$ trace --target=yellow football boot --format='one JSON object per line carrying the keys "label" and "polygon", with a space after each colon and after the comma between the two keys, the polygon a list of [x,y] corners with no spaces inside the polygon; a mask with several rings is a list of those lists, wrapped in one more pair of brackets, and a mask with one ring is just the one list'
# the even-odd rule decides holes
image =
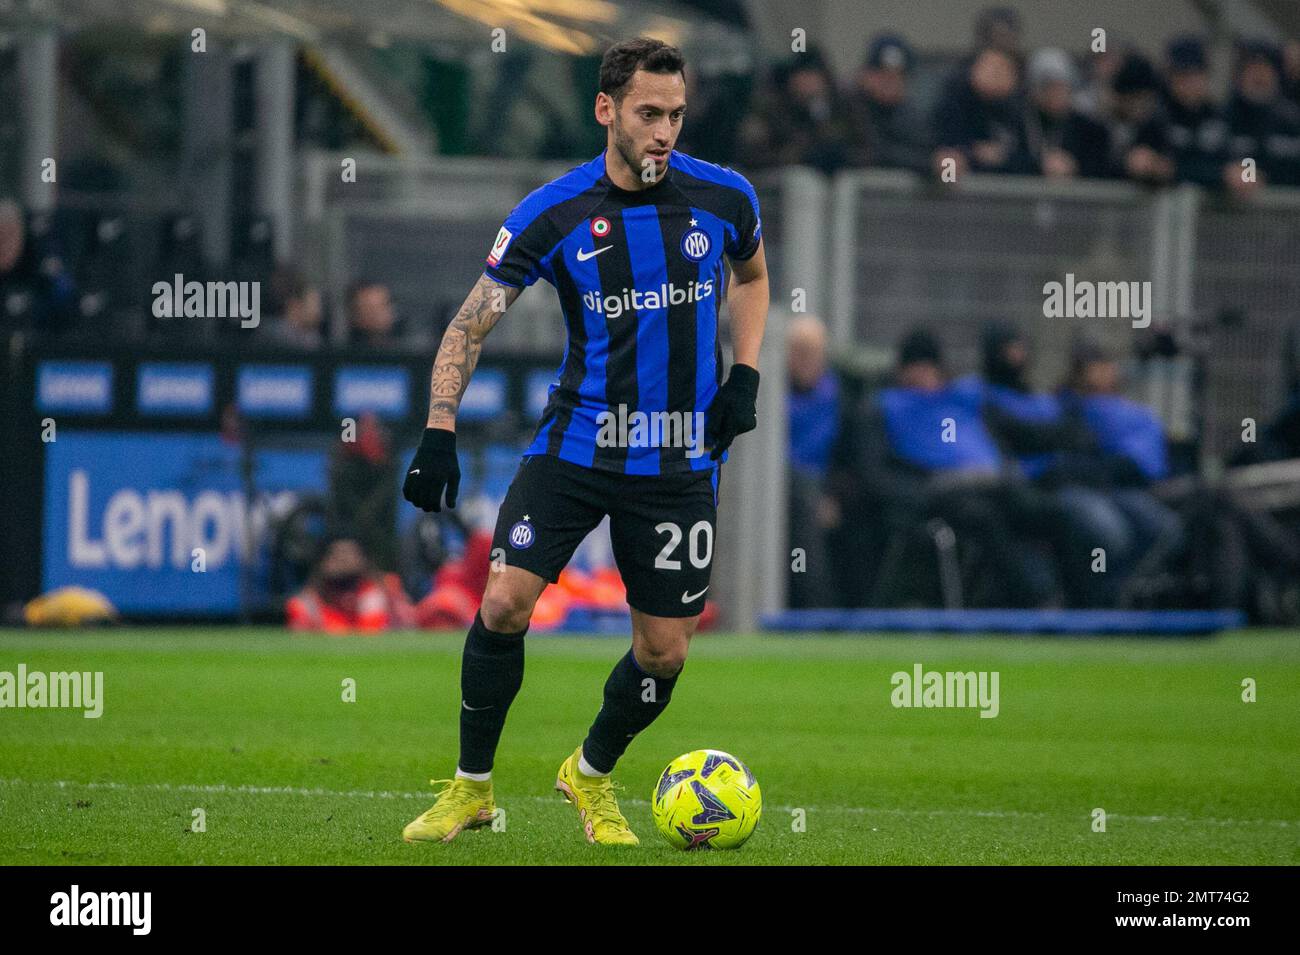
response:
{"label": "yellow football boot", "polygon": [[581,745],[560,767],[555,787],[577,810],[587,841],[592,844],[637,846],[639,841],[619,809],[610,777],[595,777],[582,774],[578,765],[582,750]]}
{"label": "yellow football boot", "polygon": [[451,842],[462,830],[482,827],[491,823],[495,809],[491,779],[481,782],[463,778],[456,778],[448,780],[431,780],[432,784],[447,784],[436,793],[436,803],[404,828],[402,837],[408,842],[426,841]]}

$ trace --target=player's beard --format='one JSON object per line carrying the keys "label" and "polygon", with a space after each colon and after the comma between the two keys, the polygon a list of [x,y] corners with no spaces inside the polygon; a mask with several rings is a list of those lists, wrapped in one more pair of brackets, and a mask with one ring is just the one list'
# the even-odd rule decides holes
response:
{"label": "player's beard", "polygon": [[[613,124],[613,145],[629,169],[637,179],[642,178],[644,168],[642,164],[642,158],[650,158],[639,155],[633,139],[629,136],[616,115]],[[655,171],[656,181],[660,175],[656,166]]]}

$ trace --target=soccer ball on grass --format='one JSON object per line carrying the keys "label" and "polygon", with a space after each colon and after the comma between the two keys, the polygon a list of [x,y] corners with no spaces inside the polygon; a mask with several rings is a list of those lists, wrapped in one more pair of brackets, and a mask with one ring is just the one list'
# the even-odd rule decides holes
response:
{"label": "soccer ball on grass", "polygon": [[655,823],[661,835],[676,848],[687,850],[704,848],[733,849],[743,844],[752,834],[760,819],[762,800],[760,788],[753,774],[739,759],[722,751],[706,749],[693,751],[674,759],[663,772],[653,794],[652,810]]}

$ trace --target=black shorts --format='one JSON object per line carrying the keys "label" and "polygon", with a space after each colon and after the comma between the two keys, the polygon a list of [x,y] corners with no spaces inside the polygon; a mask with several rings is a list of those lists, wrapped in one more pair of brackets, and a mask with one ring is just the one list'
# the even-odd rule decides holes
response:
{"label": "black shorts", "polygon": [[499,512],[492,545],[492,560],[528,570],[553,584],[583,539],[608,515],[613,552],[631,607],[651,616],[688,617],[701,613],[708,588],[715,540],[718,468],[666,475],[631,475],[580,466],[551,455],[539,454],[523,458]]}

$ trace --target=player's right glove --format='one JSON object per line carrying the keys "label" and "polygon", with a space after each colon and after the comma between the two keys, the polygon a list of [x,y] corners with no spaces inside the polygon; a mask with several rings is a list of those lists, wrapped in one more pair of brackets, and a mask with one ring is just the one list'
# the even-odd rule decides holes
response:
{"label": "player's right glove", "polygon": [[759,373],[755,368],[742,364],[734,364],[725,382],[718,391],[706,414],[705,431],[705,446],[711,449],[710,459],[717,461],[727,449],[737,435],[754,430],[757,426],[756,407]]}
{"label": "player's right glove", "polygon": [[409,468],[403,487],[403,497],[424,511],[440,512],[444,489],[446,493],[446,506],[454,509],[459,488],[460,472],[455,447],[456,436],[454,431],[438,428],[426,428],[423,437]]}

